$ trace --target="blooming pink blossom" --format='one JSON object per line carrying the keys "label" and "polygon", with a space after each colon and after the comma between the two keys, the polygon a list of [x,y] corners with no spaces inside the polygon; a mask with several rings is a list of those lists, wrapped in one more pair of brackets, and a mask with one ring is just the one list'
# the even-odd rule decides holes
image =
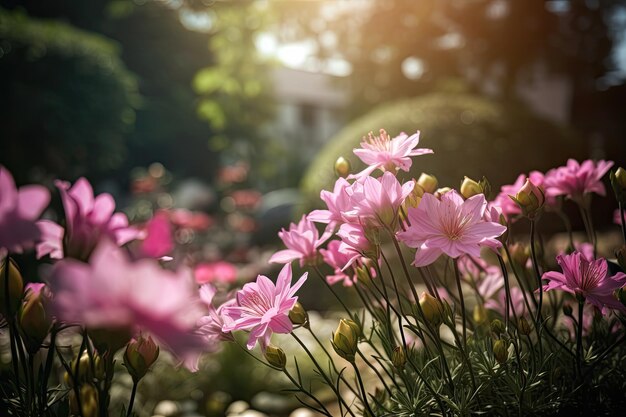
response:
{"label": "blooming pink blossom", "polygon": [[250,330],[247,346],[249,350],[253,349],[258,341],[263,349],[269,344],[272,333],[291,333],[293,326],[288,315],[299,297],[294,296],[296,292],[303,284],[307,277],[307,272],[291,287],[292,275],[291,263],[287,263],[282,269],[275,284],[268,278],[262,275],[258,276],[256,282],[245,284],[241,291],[237,291],[237,306],[228,306],[223,309],[223,313],[229,321],[225,323],[222,330],[227,333],[237,330]]}
{"label": "blooming pink blossom", "polygon": [[351,191],[351,184],[345,179],[340,177],[336,180],[333,191],[322,190],[319,197],[326,203],[328,210],[313,210],[307,217],[310,221],[321,223],[331,223],[333,224],[342,223],[347,220],[345,216],[347,212],[353,209],[353,205],[350,197]]}
{"label": "blooming pink blossom", "polygon": [[79,178],[72,187],[68,182],[57,181],[56,185],[60,192],[66,219],[65,231],[60,225],[50,221],[42,221],[38,223],[42,231],[43,241],[37,245],[37,254],[39,258],[49,254],[52,258],[72,257],[77,259],[86,260],[94,249],[102,237],[107,237],[120,246],[140,236],[140,230],[128,226],[128,219],[124,213],[114,213],[115,203],[112,196],[106,192],[95,197],[90,183],[84,178]]}
{"label": "blooming pink blossom", "polygon": [[21,253],[23,249],[31,247],[42,236],[36,221],[49,203],[50,195],[45,187],[37,185],[28,185],[17,189],[12,176],[8,170],[0,165],[0,253],[8,251],[15,253]]}
{"label": "blooming pink blossom", "polygon": [[415,149],[419,142],[419,131],[410,136],[403,133],[392,139],[385,130],[381,128],[379,136],[374,136],[372,132],[361,143],[361,148],[354,150],[354,154],[362,160],[368,167],[359,173],[352,176],[353,178],[367,176],[377,169],[384,171],[390,171],[394,173],[399,169],[408,172],[412,164],[411,156],[416,156],[434,153],[431,149],[420,148]]}
{"label": "blooming pink blossom", "polygon": [[547,196],[556,196],[563,195],[581,204],[584,202],[583,198],[584,194],[595,193],[602,196],[606,194],[605,186],[602,182],[602,178],[614,164],[612,161],[606,161],[602,160],[597,162],[590,160],[586,160],[581,164],[577,161],[573,159],[569,159],[566,165],[550,170],[546,175],[544,184]]}
{"label": "blooming pink blossom", "polygon": [[331,236],[332,232],[328,227],[321,237],[315,225],[303,215],[298,224],[291,223],[288,231],[283,228],[277,235],[281,238],[287,249],[276,252],[269,260],[270,263],[288,263],[299,258],[301,267],[308,263],[315,263],[317,256],[317,248],[320,246]]}
{"label": "blooming pink blossom", "polygon": [[544,286],[544,291],[559,289],[584,298],[588,302],[601,310],[604,315],[608,308],[626,311],[624,307],[612,293],[626,284],[626,274],[619,272],[614,275],[609,276],[607,261],[602,258],[594,260],[588,259],[580,252],[576,251],[569,255],[558,255],[556,259],[563,272],[551,271],[544,273],[542,278],[550,282]]}
{"label": "blooming pink blossom", "polygon": [[174,248],[174,243],[172,235],[172,227],[167,213],[161,211],[158,212],[146,223],[145,228],[146,235],[140,245],[140,251],[143,256],[154,258],[160,258],[171,253]]}
{"label": "blooming pink blossom", "polygon": [[375,247],[370,241],[364,228],[364,227],[358,224],[345,223],[341,225],[340,229],[338,230],[337,235],[342,239],[342,246],[341,250],[345,252],[350,252],[354,251],[359,254],[365,255],[370,254]]}
{"label": "blooming pink blossom", "polygon": [[414,188],[415,182],[411,181],[401,185],[395,175],[389,172],[385,172],[381,178],[365,177],[353,184],[353,191],[351,198],[354,208],[348,214],[359,219],[360,223],[370,226],[391,226],[395,225],[398,218],[398,212],[401,205]]}
{"label": "blooming pink blossom", "polygon": [[154,259],[142,259],[131,263],[125,252],[107,239],[102,239],[94,251],[88,264],[67,257],[54,265],[47,280],[54,297],[51,305],[56,316],[65,322],[81,324],[91,329],[127,329],[131,332],[145,331],[150,333],[175,354],[185,360],[186,365],[193,369],[200,354],[206,345],[201,336],[196,333],[196,323],[202,316],[201,304],[193,285],[189,271],[185,270],[174,272],[162,269]]}
{"label": "blooming pink blossom", "polygon": [[320,252],[324,261],[334,270],[334,274],[326,277],[327,282],[332,285],[342,281],[344,286],[352,286],[356,279],[354,275],[350,276],[344,272],[346,268],[353,264],[361,255],[356,251],[348,246],[337,240],[333,240],[327,245],[327,249],[321,249]]}
{"label": "blooming pink blossom", "polygon": [[483,194],[479,194],[464,200],[454,189],[441,196],[441,200],[430,194],[424,194],[418,207],[409,209],[408,214],[410,225],[407,230],[398,233],[398,238],[409,246],[417,249],[413,264],[418,267],[431,264],[444,253],[453,258],[466,254],[479,257],[481,247],[485,246],[495,248],[501,246],[500,242],[494,239],[506,232],[506,228],[498,223],[485,221],[483,217],[487,204]]}
{"label": "blooming pink blossom", "polygon": [[194,269],[194,275],[195,279],[198,284],[215,283],[221,283],[230,284],[236,281],[238,272],[236,266],[228,262],[222,261],[207,263],[199,263]]}

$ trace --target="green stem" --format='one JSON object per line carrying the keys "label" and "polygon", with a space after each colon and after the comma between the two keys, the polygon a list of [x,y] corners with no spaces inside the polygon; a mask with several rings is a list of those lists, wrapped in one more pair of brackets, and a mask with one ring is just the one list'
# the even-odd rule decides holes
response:
{"label": "green stem", "polygon": [[304,394],[312,400],[322,408],[318,409],[314,407],[306,405],[315,411],[329,417],[332,417],[332,415],[320,400],[311,393],[304,389],[304,387],[297,381],[293,377],[287,370],[285,367],[282,371],[295,386]]}
{"label": "green stem", "polygon": [[369,404],[367,400],[367,393],[365,390],[363,382],[361,377],[360,372],[354,361],[351,362],[351,363],[354,369],[361,390],[362,396],[362,401],[365,407],[369,414],[369,416],[375,416],[375,415]]}
{"label": "green stem", "polygon": [[136,392],[139,381],[135,381],[134,377],[133,380],[133,385],[130,398],[127,412],[126,417],[131,417],[132,415],[132,411],[135,399]]}
{"label": "green stem", "polygon": [[462,290],[460,272],[458,266],[457,260],[453,259],[454,270],[455,270],[457,288],[460,301],[460,305],[462,318],[462,325],[463,347],[465,351],[467,344],[467,323],[465,305],[464,298]]}
{"label": "green stem", "polygon": [[315,340],[325,353],[328,358],[332,366],[334,371],[339,377],[342,381],[350,390],[352,392],[357,395],[355,390],[337,369],[332,357],[324,345],[319,339],[310,327],[311,326],[306,326],[306,328]]}
{"label": "green stem", "polygon": [[624,210],[624,205],[625,204],[620,201],[618,204],[619,210],[619,214],[620,218],[622,221],[622,235],[624,238],[624,245],[626,245],[626,217],[624,214],[625,208]]}
{"label": "green stem", "polygon": [[582,377],[582,355],[583,347],[582,343],[583,323],[584,298],[580,297],[579,301],[578,310],[577,336],[576,358],[577,366],[577,374]]}
{"label": "green stem", "polygon": [[356,417],[350,409],[349,405],[345,401],[333,382],[332,382],[318,362],[308,348],[294,332],[292,332],[291,335],[305,351],[322,377],[336,395],[338,402],[342,403],[346,408],[347,412],[354,417]]}
{"label": "green stem", "polygon": [[316,272],[321,281],[322,281],[327,288],[334,296],[342,306],[347,313],[348,313],[349,317],[352,317],[351,312],[346,305],[334,290],[330,284],[328,283],[326,279],[317,266],[314,265],[313,268]]}

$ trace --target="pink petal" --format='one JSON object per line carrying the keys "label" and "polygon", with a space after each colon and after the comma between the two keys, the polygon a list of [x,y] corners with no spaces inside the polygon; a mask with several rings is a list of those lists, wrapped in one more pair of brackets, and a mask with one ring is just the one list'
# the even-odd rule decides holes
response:
{"label": "pink petal", "polygon": [[37,185],[30,185],[19,188],[19,190],[17,206],[18,212],[21,217],[28,220],[33,220],[39,217],[50,201],[50,193],[45,187]]}
{"label": "pink petal", "polygon": [[286,264],[291,262],[296,259],[303,257],[301,253],[294,250],[289,249],[285,249],[277,252],[270,258],[268,262],[273,263],[277,263]]}
{"label": "pink petal", "polygon": [[90,218],[94,224],[100,225],[108,222],[112,215],[115,209],[115,202],[112,196],[108,193],[104,193],[97,196],[94,201],[93,209],[90,214]]}

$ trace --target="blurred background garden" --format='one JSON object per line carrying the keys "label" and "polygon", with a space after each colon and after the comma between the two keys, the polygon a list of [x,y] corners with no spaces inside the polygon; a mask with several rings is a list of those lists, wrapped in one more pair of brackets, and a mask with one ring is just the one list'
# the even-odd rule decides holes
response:
{"label": "blurred background garden", "polygon": [[[626,164],[626,0],[97,0],[81,1],[0,0],[0,163],[10,170],[18,184],[41,183],[53,190],[55,178],[73,181],[84,175],[99,193],[110,192],[132,223],[140,225],[157,214],[166,218],[173,245],[168,254],[196,270],[205,282],[228,281],[246,282],[271,270],[266,261],[280,243],[276,232],[319,204],[319,190],[333,188],[335,160],[339,154],[350,160],[355,170],[362,168],[352,150],[368,132],[384,128],[392,135],[421,131],[421,145],[436,151],[413,165],[411,175],[417,178],[421,172],[436,173],[441,185],[457,187],[465,175],[479,179],[486,175],[495,190],[514,181],[518,173],[561,166],[568,157],[615,160],[617,167]],[[160,361],[140,389],[135,411],[144,415],[223,415],[247,408],[243,402],[268,415],[288,415],[299,404],[281,391],[281,375],[260,367],[233,347],[204,359],[199,373],[173,372],[167,361]],[[334,303],[316,292],[322,285],[310,281],[299,295],[309,310],[323,312]],[[28,281],[38,281],[33,253],[19,257]],[[612,200],[595,212],[599,228],[611,226]],[[57,220],[61,213],[59,196],[44,217]],[[126,400],[129,380],[115,381],[121,401]],[[319,319],[320,334],[330,335],[335,323]]]}

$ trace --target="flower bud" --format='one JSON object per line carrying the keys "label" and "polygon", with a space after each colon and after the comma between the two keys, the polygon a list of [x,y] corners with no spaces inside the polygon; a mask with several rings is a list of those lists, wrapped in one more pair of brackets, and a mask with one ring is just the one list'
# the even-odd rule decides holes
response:
{"label": "flower bud", "polygon": [[465,176],[461,184],[460,189],[460,193],[463,197],[467,199],[475,195],[483,193],[483,191],[479,183],[469,177]]}
{"label": "flower bud", "polygon": [[427,293],[423,292],[420,296],[419,300],[419,304],[424,315],[424,319],[429,323],[436,327],[440,325],[443,319],[443,307],[440,301],[434,297]]}
{"label": "flower bud", "polygon": [[509,253],[511,257],[510,261],[511,261],[520,266],[525,267],[528,260],[530,256],[530,250],[529,246],[516,242],[509,246]]}
{"label": "flower bud", "polygon": [[508,195],[522,210],[522,214],[530,219],[534,219],[540,212],[545,202],[545,196],[543,191],[532,183],[528,178],[525,183],[515,196]]}
{"label": "flower bud", "polygon": [[355,272],[357,276],[357,280],[364,285],[369,288],[372,284],[371,279],[370,266],[365,263],[364,264],[359,266],[355,268]]}
{"label": "flower bud", "polygon": [[616,171],[611,171],[610,176],[610,181],[618,202],[626,203],[626,170],[620,166]]}
{"label": "flower bud", "polygon": [[[90,359],[89,353],[85,351],[80,358],[81,359],[76,358],[71,361],[70,364],[71,375],[66,372],[64,376],[64,380],[69,387],[73,387],[75,385],[75,381],[78,381],[79,385],[83,383],[90,383],[94,380],[104,380],[105,374],[104,364],[100,356],[97,352],[93,352]],[[91,362],[93,358],[93,366]]]}
{"label": "flower bud", "polygon": [[490,328],[491,332],[498,336],[504,333],[505,333],[505,328],[504,323],[500,320],[498,319],[494,319],[490,324]]}
{"label": "flower bud", "polygon": [[352,320],[341,319],[339,324],[336,330],[333,334],[332,345],[337,354],[344,359],[352,363],[354,362],[358,346],[358,340],[360,333],[360,327]]}
{"label": "flower bud", "polygon": [[132,339],[127,346],[124,355],[124,364],[135,382],[140,380],[146,374],[150,367],[157,359],[159,355],[159,348],[149,335],[146,339],[140,334],[138,339]]}
{"label": "flower bud", "polygon": [[307,311],[304,308],[300,302],[296,302],[293,307],[289,312],[289,318],[294,325],[308,326],[308,320],[309,320]]}
{"label": "flower bud", "polygon": [[[10,258],[5,258],[0,269],[0,313],[4,316],[10,318],[16,313],[20,305],[21,300],[24,287],[22,276],[16,263]],[[7,261],[9,266],[7,271]],[[7,292],[7,286],[8,288],[8,295]]]}
{"label": "flower bud", "polygon": [[505,362],[508,358],[508,343],[501,339],[493,341],[493,351],[495,359],[501,364]]}
{"label": "flower bud", "polygon": [[265,358],[268,362],[271,365],[282,370],[286,365],[286,355],[284,351],[279,347],[269,344],[264,353]]}
{"label": "flower bud", "polygon": [[474,306],[473,313],[473,317],[474,321],[478,324],[480,324],[486,321],[487,319],[487,313],[485,308],[481,305],[476,305]]}
{"label": "flower bud", "polygon": [[334,167],[335,172],[338,177],[346,177],[350,174],[351,170],[351,165],[349,161],[345,158],[341,156],[336,160]]}
{"label": "flower bud", "polygon": [[69,397],[70,409],[72,415],[80,415],[84,417],[97,417],[99,408],[98,403],[98,392],[96,388],[93,384],[85,384],[80,387],[79,393],[80,397],[80,405],[83,410],[79,410],[79,403],[76,398],[75,392],[74,390],[70,391]]}
{"label": "flower bud", "polygon": [[434,193],[437,189],[438,184],[438,180],[434,176],[424,173],[422,173],[418,179],[417,184],[422,188],[425,193],[430,193],[430,194]]}
{"label": "flower bud", "polygon": [[402,206],[406,214],[409,208],[416,208],[418,207],[422,197],[425,193],[423,189],[419,186],[415,180],[412,180],[415,184],[412,191],[409,194],[404,201]]}
{"label": "flower bud", "polygon": [[27,284],[24,301],[18,317],[20,328],[23,334],[25,342],[30,353],[34,353],[38,351],[42,343],[49,332],[52,322],[43,305],[44,295],[48,291],[44,284]]}
{"label": "flower bud", "polygon": [[524,317],[520,317],[518,320],[518,330],[520,334],[524,335],[528,335],[531,333],[532,329],[528,322]]}
{"label": "flower bud", "polygon": [[441,187],[443,188],[439,188],[434,192],[434,196],[440,199],[442,195],[448,192],[452,191],[453,190],[449,187]]}
{"label": "flower bud", "polygon": [[399,346],[398,346],[394,348],[392,355],[392,363],[396,369],[400,370],[404,368],[406,361],[406,356],[403,347]]}

